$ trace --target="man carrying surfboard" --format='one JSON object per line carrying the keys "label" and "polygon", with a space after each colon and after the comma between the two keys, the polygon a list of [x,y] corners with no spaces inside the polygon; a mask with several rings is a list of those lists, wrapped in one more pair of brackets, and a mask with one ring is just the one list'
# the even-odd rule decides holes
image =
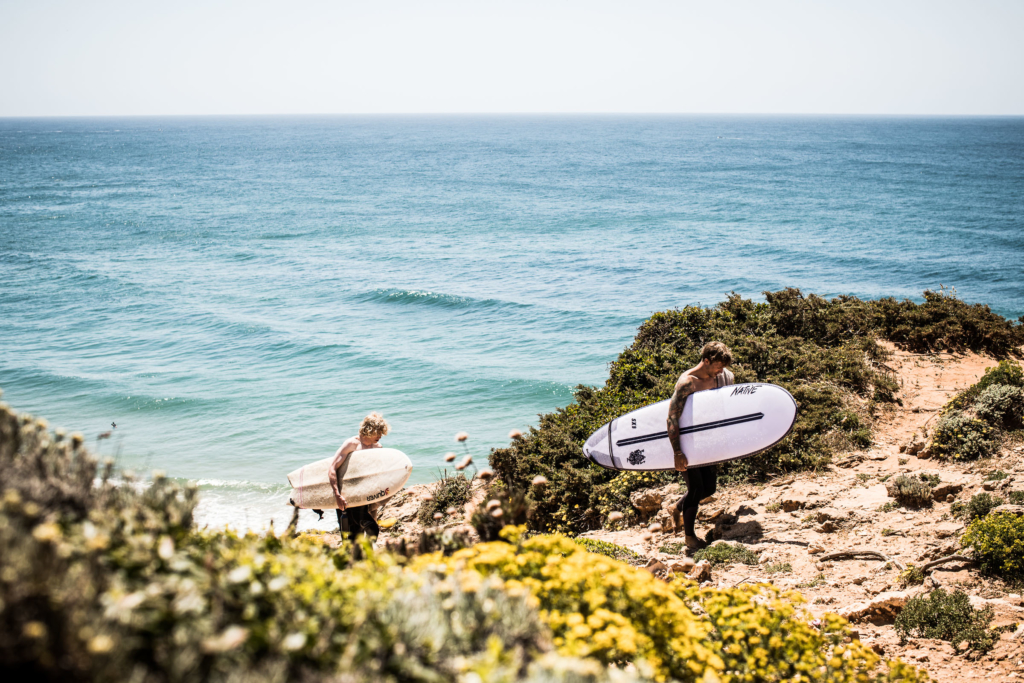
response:
{"label": "man carrying surfboard", "polygon": [[375,539],[379,533],[379,527],[370,506],[359,506],[346,511],[347,505],[339,487],[338,470],[353,452],[381,447],[379,443],[380,439],[389,432],[389,425],[379,413],[373,412],[362,420],[357,435],[346,440],[336,453],[328,471],[328,476],[338,507],[337,513],[340,532],[350,540],[353,540],[362,533]]}
{"label": "man carrying surfboard", "polygon": [[687,397],[694,392],[735,384],[734,374],[727,369],[732,362],[732,354],[722,342],[710,342],[703,347],[699,364],[681,374],[675,385],[673,395],[670,401],[667,422],[668,437],[674,452],[676,470],[683,472],[687,487],[686,493],[671,510],[675,531],[679,531],[681,515],[685,545],[691,549],[699,549],[707,546],[706,542],[696,537],[695,522],[700,501],[714,494],[717,489],[717,465],[711,465],[689,469],[687,459],[681,448],[679,422]]}

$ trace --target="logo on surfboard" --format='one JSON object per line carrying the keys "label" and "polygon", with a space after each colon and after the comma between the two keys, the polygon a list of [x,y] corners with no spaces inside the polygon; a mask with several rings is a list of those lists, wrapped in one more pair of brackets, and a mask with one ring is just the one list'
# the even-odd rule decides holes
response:
{"label": "logo on surfboard", "polygon": [[376,493],[367,496],[367,501],[373,501],[384,497],[389,494],[389,488],[386,488]]}
{"label": "logo on surfboard", "polygon": [[741,395],[751,395],[755,393],[759,387],[753,384],[748,384],[744,385],[738,386],[731,392],[730,397],[738,394]]}
{"label": "logo on surfboard", "polygon": [[630,464],[635,466],[643,463],[646,459],[644,453],[644,449],[638,449],[629,453],[627,460]]}

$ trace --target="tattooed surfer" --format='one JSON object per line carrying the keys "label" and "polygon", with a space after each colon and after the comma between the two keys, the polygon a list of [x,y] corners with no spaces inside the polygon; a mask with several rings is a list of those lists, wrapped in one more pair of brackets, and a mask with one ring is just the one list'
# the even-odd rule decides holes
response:
{"label": "tattooed surfer", "polygon": [[679,420],[687,397],[695,392],[734,384],[734,375],[728,368],[732,362],[732,354],[722,342],[710,342],[703,347],[699,364],[683,373],[676,383],[669,407],[667,430],[674,452],[676,470],[682,472],[687,485],[686,493],[671,510],[675,531],[679,532],[681,516],[685,544],[688,548],[696,550],[707,546],[707,542],[698,538],[694,527],[700,501],[714,494],[717,488],[717,465],[711,465],[689,469],[687,459],[680,446]]}

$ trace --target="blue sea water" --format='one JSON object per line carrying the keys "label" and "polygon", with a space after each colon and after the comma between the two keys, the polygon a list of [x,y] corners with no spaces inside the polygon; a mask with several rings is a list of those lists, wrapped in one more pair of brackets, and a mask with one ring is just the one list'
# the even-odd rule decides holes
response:
{"label": "blue sea water", "polygon": [[[820,294],[921,299],[922,290],[946,285],[1014,320],[1024,312],[1024,119],[683,116],[580,117],[336,117],[0,119],[0,383],[6,402],[87,436],[100,452],[141,473],[156,469],[202,483],[201,523],[252,528],[287,520],[285,473],[333,452],[369,410],[383,411],[394,429],[384,442],[411,454],[415,483],[435,479],[457,431],[465,430],[477,462],[540,414],[570,403],[572,386],[603,383],[609,362],[630,342],[639,323],[656,310],[793,286]],[[113,439],[93,441],[116,421]]]}

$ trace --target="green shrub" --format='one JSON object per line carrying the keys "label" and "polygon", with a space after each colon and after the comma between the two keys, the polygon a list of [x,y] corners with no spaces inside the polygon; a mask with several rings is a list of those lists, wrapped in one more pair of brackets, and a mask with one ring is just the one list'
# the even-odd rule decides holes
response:
{"label": "green shrub", "polygon": [[1008,500],[1011,504],[1018,505],[1024,505],[1024,490],[1011,490],[1006,492]]}
{"label": "green shrub", "polygon": [[925,576],[922,570],[911,563],[905,570],[901,572],[898,578],[901,587],[905,588],[909,586],[923,584]]}
{"label": "green shrub", "polygon": [[1007,473],[1001,470],[996,470],[989,473],[985,476],[986,481],[1001,481],[1007,478]]}
{"label": "green shrub", "polygon": [[733,294],[712,309],[696,306],[656,313],[641,325],[634,341],[611,365],[607,382],[600,388],[577,386],[574,403],[540,418],[539,425],[523,438],[492,452],[490,462],[501,479],[512,488],[527,489],[534,476],[545,475],[550,485],[536,498],[536,514],[530,525],[535,529],[576,533],[600,527],[610,509],[633,515],[627,499],[637,489],[678,480],[677,473],[621,474],[594,466],[581,456],[582,443],[601,425],[629,411],[669,397],[680,373],[698,362],[700,349],[706,341],[721,340],[733,350],[737,382],[771,382],[787,388],[800,405],[797,420],[789,436],[763,454],[721,466],[720,481],[761,480],[781,473],[826,468],[836,453],[871,445],[873,404],[895,402],[895,376],[883,366],[887,354],[875,339],[889,339],[912,351],[971,349],[1005,357],[1024,341],[1024,330],[983,307],[965,304],[950,291],[925,292],[925,304],[895,300],[863,301],[851,296],[829,300],[791,288],[765,294],[766,303],[757,303]]}
{"label": "green shrub", "polygon": [[727,543],[715,543],[694,553],[693,557],[694,561],[708,560],[712,566],[734,563],[753,565],[758,563],[758,554],[741,546]]}
{"label": "green shrub", "polygon": [[666,554],[675,555],[680,555],[685,554],[686,550],[685,544],[681,542],[673,542],[662,545],[659,549],[659,551]]}
{"label": "green shrub", "polygon": [[900,475],[886,483],[887,493],[901,505],[914,508],[932,505],[932,489],[935,484],[930,484],[930,480],[924,479],[920,476]]}
{"label": "green shrub", "polygon": [[417,519],[422,526],[433,526],[439,522],[433,517],[437,512],[446,517],[448,510],[454,508],[458,513],[462,512],[470,496],[470,481],[461,473],[451,476],[445,471],[431,490],[431,497],[422,501],[418,510]]}
{"label": "green shrub", "polygon": [[646,562],[647,558],[640,554],[627,548],[608,542],[590,538],[577,537],[572,540],[589,552],[603,555],[633,565],[638,565]]}
{"label": "green shrub", "polygon": [[[995,367],[987,368],[982,378],[976,383],[967,389],[959,393],[944,406],[943,411],[945,413],[968,410],[987,388],[995,386],[1006,386],[1024,388],[1024,372],[1019,364],[1011,360],[1003,360]],[[1021,329],[1021,325],[1016,327],[1017,331]]]}
{"label": "green shrub", "polygon": [[982,571],[998,576],[1009,582],[1018,582],[1024,579],[1024,517],[1008,513],[993,513],[971,522],[962,540],[963,546],[973,550]]}
{"label": "green shrub", "polygon": [[772,563],[764,565],[764,571],[767,573],[791,573],[793,570],[791,563]]}
{"label": "green shrub", "polygon": [[974,411],[978,418],[997,428],[1004,429],[1016,429],[1022,426],[1024,419],[1024,388],[999,384],[987,387],[980,395],[974,405]]}
{"label": "green shrub", "polygon": [[988,628],[993,616],[992,608],[977,610],[971,607],[968,596],[960,589],[951,594],[937,588],[927,596],[911,598],[897,617],[894,626],[901,639],[901,643],[906,643],[907,637],[935,638],[949,641],[958,654],[962,643],[966,641],[969,649],[986,652],[995,644],[998,635]]}
{"label": "green shrub", "polygon": [[956,516],[965,519],[968,523],[987,516],[992,509],[1004,503],[1002,498],[985,492],[974,495],[966,504],[958,501],[951,506],[951,512]]}
{"label": "green shrub", "polygon": [[339,676],[356,680],[453,682],[471,671],[484,678],[515,680],[534,657],[549,649],[550,635],[527,595],[509,593],[499,580],[483,580],[475,573],[447,576],[401,571],[385,557],[353,564],[344,548],[334,551],[312,534],[297,538],[193,530],[192,517],[197,491],[158,476],[145,488],[113,485],[110,468],[99,470],[78,436],[67,439],[47,431],[45,424],[0,407],[0,468],[5,473],[0,508],[0,667],[14,679],[97,681],[134,679],[142,682],[336,680]]}
{"label": "green shrub", "polygon": [[959,461],[974,460],[989,456],[997,446],[991,426],[983,420],[961,413],[954,412],[943,416],[939,421],[935,429],[932,440],[932,451],[935,456],[944,459]]}

